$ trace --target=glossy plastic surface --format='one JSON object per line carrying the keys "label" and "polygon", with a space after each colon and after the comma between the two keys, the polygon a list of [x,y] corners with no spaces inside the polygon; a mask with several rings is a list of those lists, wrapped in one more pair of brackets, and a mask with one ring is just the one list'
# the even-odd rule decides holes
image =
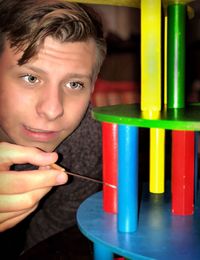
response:
{"label": "glossy plastic surface", "polygon": [[172,109],[164,110],[160,112],[154,114],[149,113],[149,114],[142,112],[139,105],[131,104],[125,105],[116,105],[104,107],[98,107],[94,108],[92,114],[95,119],[102,122],[106,122],[131,125],[139,127],[156,128],[160,128],[174,130],[189,130],[200,131],[200,108],[199,104],[189,106],[186,110],[181,108],[177,109]]}
{"label": "glossy plastic surface", "polygon": [[121,233],[117,231],[117,215],[105,213],[102,209],[102,193],[100,192],[90,197],[82,203],[78,210],[77,215],[78,224],[80,229],[87,238],[98,244],[100,243],[104,246],[108,246],[111,251],[128,258],[129,259],[139,260],[144,259],[175,260],[179,259],[184,260],[192,259],[195,260],[199,259],[200,253],[200,224],[199,220],[200,210],[198,205],[193,216],[177,216],[171,214],[171,206],[169,194],[159,195],[151,194],[147,192],[147,185],[143,192],[144,193],[139,212],[139,222],[137,231],[133,233]]}

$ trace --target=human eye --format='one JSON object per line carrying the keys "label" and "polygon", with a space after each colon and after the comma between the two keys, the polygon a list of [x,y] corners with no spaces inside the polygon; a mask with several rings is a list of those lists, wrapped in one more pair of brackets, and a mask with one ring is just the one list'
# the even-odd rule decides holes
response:
{"label": "human eye", "polygon": [[84,88],[84,83],[79,81],[71,81],[67,83],[66,82],[66,87],[73,90],[80,90]]}
{"label": "human eye", "polygon": [[39,81],[38,77],[35,76],[31,74],[27,74],[21,77],[21,78],[25,81],[31,85],[37,84]]}

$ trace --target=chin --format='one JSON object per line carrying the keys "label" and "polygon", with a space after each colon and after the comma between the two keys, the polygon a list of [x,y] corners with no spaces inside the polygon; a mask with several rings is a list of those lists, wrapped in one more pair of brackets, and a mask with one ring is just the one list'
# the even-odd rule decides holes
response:
{"label": "chin", "polygon": [[55,144],[57,145],[38,145],[34,147],[41,149],[42,151],[49,152],[53,152],[59,144]]}
{"label": "chin", "polygon": [[37,143],[31,143],[28,142],[24,143],[19,144],[21,143],[19,143],[17,144],[29,147],[34,147],[46,152],[53,152],[59,144],[60,143],[53,144],[41,143],[35,142]]}

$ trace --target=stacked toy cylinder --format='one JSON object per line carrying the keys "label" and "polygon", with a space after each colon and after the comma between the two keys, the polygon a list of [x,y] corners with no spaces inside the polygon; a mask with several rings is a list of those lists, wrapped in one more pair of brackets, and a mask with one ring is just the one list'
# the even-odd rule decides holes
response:
{"label": "stacked toy cylinder", "polygon": [[[103,124],[102,122],[102,131],[103,161],[103,176],[104,182],[112,185],[117,186],[118,162],[118,128],[117,124],[113,124],[104,122]],[[103,190],[103,207],[106,212],[111,213],[117,213],[117,189],[112,187],[113,186],[104,185]]]}
{"label": "stacked toy cylinder", "polygon": [[[194,153],[195,147],[194,143],[195,137],[194,132],[190,131],[172,131],[172,213],[180,215],[185,215],[192,214],[194,209],[194,164],[195,158]],[[167,79],[167,92],[168,90],[167,99],[167,105],[168,109],[174,109],[175,114],[177,109],[185,108],[185,36],[185,30],[186,8],[185,4],[172,4],[168,6],[168,47],[167,72],[168,70]]]}
{"label": "stacked toy cylinder", "polygon": [[[141,0],[141,102],[140,107],[143,118],[152,120],[157,119],[163,109],[170,110],[175,115],[178,109],[185,109],[185,30],[186,8],[185,3],[178,3],[171,1],[167,9],[168,22],[166,25],[168,30],[166,34],[166,49],[163,50],[161,42],[161,0]],[[103,174],[104,182],[117,186],[117,188],[104,185],[103,192],[104,196],[103,200],[104,210],[109,213],[113,213],[117,214],[118,224],[118,231],[123,232],[133,232],[137,230],[138,215],[138,128],[131,125],[115,124],[102,122],[103,136]],[[172,144],[171,163],[172,213],[182,215],[192,214],[194,209],[194,180],[195,158],[195,135],[193,131],[186,131],[172,130]],[[150,145],[149,149],[150,169],[150,181],[149,188],[150,192],[158,194],[164,193],[165,181],[165,129],[159,128],[150,128]],[[167,84],[165,91],[162,87],[162,71],[165,71],[165,77]],[[167,54],[163,56],[168,60],[162,63],[162,50]],[[167,68],[162,68],[160,64],[166,64]],[[165,102],[161,102],[164,94],[164,98]]]}

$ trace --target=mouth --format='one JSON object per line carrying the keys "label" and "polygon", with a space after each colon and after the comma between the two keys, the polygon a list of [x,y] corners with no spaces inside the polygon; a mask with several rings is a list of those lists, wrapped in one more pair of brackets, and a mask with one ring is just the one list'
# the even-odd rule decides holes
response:
{"label": "mouth", "polygon": [[54,132],[56,131],[52,131],[40,129],[33,128],[26,126],[24,127],[29,131],[37,133],[49,133]]}
{"label": "mouth", "polygon": [[23,134],[27,137],[33,139],[35,141],[39,141],[46,142],[50,141],[54,139],[59,136],[59,131],[54,131],[43,129],[34,128],[27,126],[24,125],[23,128]]}

